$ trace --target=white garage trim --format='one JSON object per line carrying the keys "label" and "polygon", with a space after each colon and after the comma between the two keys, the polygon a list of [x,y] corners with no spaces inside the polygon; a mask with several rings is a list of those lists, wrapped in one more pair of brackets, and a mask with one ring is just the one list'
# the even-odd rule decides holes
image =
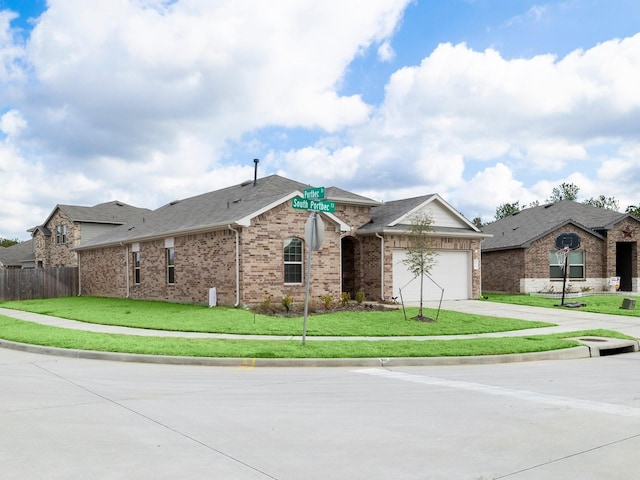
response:
{"label": "white garage trim", "polygon": [[[435,263],[428,277],[424,277],[423,288],[423,301],[439,301],[444,288],[443,300],[451,300],[470,299],[472,295],[472,278],[471,251],[438,251]],[[420,298],[420,279],[414,277],[402,260],[406,257],[406,249],[393,249],[393,296],[400,296],[400,289],[402,289],[402,298],[405,304],[419,302]]]}

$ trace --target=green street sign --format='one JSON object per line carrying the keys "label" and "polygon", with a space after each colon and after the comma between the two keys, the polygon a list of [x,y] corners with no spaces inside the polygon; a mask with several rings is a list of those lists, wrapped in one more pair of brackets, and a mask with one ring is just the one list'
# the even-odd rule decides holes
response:
{"label": "green street sign", "polygon": [[292,200],[292,206],[294,209],[315,211],[327,213],[331,213],[335,212],[335,202],[310,200],[305,198],[299,197],[294,197]]}
{"label": "green street sign", "polygon": [[303,197],[304,199],[315,200],[321,200],[325,198],[325,187],[319,187],[315,188],[309,188],[304,190],[303,193]]}

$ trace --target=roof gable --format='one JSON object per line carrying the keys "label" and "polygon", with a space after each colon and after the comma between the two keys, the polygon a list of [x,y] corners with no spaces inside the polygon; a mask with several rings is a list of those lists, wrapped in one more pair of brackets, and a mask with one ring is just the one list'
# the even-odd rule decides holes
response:
{"label": "roof gable", "polygon": [[433,232],[451,234],[455,233],[480,234],[478,228],[452,207],[437,194],[431,194],[423,196],[387,202],[379,206],[372,208],[372,217],[371,221],[359,229],[359,233],[379,233],[386,231],[406,232],[409,228],[412,216],[420,212],[424,212],[430,216],[433,222],[431,228]]}

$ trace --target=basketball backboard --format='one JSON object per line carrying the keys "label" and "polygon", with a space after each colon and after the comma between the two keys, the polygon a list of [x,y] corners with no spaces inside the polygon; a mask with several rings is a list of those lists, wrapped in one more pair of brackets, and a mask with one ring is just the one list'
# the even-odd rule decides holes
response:
{"label": "basketball backboard", "polygon": [[557,250],[563,249],[567,246],[570,250],[574,250],[580,247],[580,238],[578,234],[571,232],[562,233],[557,236],[555,242],[555,246]]}

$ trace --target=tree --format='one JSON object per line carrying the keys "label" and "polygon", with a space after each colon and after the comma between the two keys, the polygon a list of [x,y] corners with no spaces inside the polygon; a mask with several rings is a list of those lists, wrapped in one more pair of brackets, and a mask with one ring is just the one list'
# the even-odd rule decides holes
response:
{"label": "tree", "polygon": [[9,247],[16,244],[20,243],[18,239],[8,239],[1,237],[0,238],[0,247]]}
{"label": "tree", "polygon": [[630,205],[626,208],[625,212],[633,215],[638,218],[640,218],[640,205],[636,206],[637,205]]}
{"label": "tree", "polygon": [[504,203],[498,206],[496,209],[495,219],[498,220],[505,218],[516,213],[520,211],[521,209],[519,201],[512,203]]}
{"label": "tree", "polygon": [[553,188],[551,197],[547,201],[547,203],[555,203],[562,200],[567,200],[576,201],[579,190],[580,190],[578,186],[572,183],[563,183],[558,187]]}
{"label": "tree", "polygon": [[484,225],[484,224],[481,217],[475,217],[472,221],[473,224],[479,229],[481,229]]}
{"label": "tree", "polygon": [[603,195],[601,195],[597,198],[591,198],[582,202],[585,204],[591,205],[596,207],[610,210],[615,211],[619,211],[619,204],[617,200],[613,197],[606,197]]}
{"label": "tree", "polygon": [[407,249],[407,254],[403,262],[414,276],[414,278],[420,277],[420,302],[418,316],[414,318],[421,320],[426,320],[423,314],[423,286],[424,276],[429,274],[434,265],[437,254],[432,247],[431,240],[428,234],[431,230],[431,226],[433,222],[432,217],[428,214],[424,212],[419,212],[412,216],[410,228],[409,245]]}

